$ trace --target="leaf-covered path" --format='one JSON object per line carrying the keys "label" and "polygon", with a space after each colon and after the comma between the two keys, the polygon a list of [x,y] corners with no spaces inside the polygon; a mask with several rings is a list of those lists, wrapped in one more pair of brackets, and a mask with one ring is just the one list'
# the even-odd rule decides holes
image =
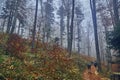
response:
{"label": "leaf-covered path", "polygon": [[86,80],[111,80],[107,78],[102,78],[99,74],[94,66],[92,64],[90,72],[87,68],[84,72],[83,75],[83,79]]}

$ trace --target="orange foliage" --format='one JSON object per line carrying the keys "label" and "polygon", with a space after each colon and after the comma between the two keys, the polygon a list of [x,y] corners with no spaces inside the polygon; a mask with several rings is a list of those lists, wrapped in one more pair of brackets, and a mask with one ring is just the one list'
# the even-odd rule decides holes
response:
{"label": "orange foliage", "polygon": [[7,43],[7,51],[12,55],[17,57],[21,59],[23,58],[23,54],[21,53],[24,53],[26,50],[26,48],[24,44],[24,40],[19,36],[17,34],[13,34],[9,36]]}
{"label": "orange foliage", "polygon": [[90,72],[87,70],[85,70],[83,74],[84,80],[102,80],[100,76],[101,75],[96,74],[97,71],[95,67],[92,65],[91,68]]}
{"label": "orange foliage", "polygon": [[[63,73],[67,72],[68,73],[70,69],[71,71],[71,67],[73,67],[73,60],[68,57],[67,56],[67,51],[63,49],[56,45],[54,45],[50,47],[47,46],[47,44],[43,45],[43,44],[40,45],[45,47],[44,48],[45,50],[46,48],[45,53],[41,53],[41,51],[38,51],[40,52],[36,54],[39,54],[41,62],[39,66],[41,67],[37,68],[38,71],[39,69],[39,73],[40,71],[42,75],[45,75],[41,77],[44,77],[44,79],[48,78],[49,79],[55,79],[60,80],[62,79],[61,75],[62,77]],[[42,46],[41,48],[43,48]],[[71,75],[73,75],[72,73]]]}
{"label": "orange foliage", "polygon": [[[39,41],[35,41],[35,48],[33,49],[31,49],[31,53],[37,53],[41,50],[39,49],[46,50],[47,50],[51,47],[53,46],[49,45],[49,43],[43,43]],[[29,42],[30,47],[32,43],[32,40],[28,40],[27,42]]]}

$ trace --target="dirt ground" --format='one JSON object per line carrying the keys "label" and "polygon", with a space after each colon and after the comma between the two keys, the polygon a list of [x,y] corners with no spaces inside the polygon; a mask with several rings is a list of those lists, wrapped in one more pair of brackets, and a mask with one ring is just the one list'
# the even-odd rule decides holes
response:
{"label": "dirt ground", "polygon": [[111,79],[101,77],[97,71],[97,69],[92,65],[90,70],[86,69],[83,74],[83,79],[86,80],[109,80]]}

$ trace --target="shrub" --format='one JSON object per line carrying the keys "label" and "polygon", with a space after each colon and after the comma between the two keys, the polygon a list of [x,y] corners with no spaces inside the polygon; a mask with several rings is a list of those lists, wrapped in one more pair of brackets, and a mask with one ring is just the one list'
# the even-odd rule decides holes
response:
{"label": "shrub", "polygon": [[[54,45],[50,47],[48,51],[48,49],[44,50],[36,51],[38,52],[36,57],[33,56],[36,54],[32,54],[28,53],[29,55],[30,56],[25,56],[28,58],[23,61],[20,60],[15,57],[9,57],[0,64],[0,72],[7,78],[13,79],[16,80],[20,80],[18,79],[23,80],[80,80],[78,79],[82,80],[81,78],[81,74],[79,70],[79,68],[75,62],[73,58],[70,58],[66,55],[68,54],[66,50],[63,49],[56,45]],[[22,54],[22,50],[21,53],[13,50],[12,48],[17,47],[16,46],[12,47],[9,51],[11,50],[11,51],[15,53],[11,55],[18,56],[18,54]],[[14,42],[12,41],[8,42],[10,43],[13,44],[10,42]],[[9,37],[9,39],[8,41],[11,39]]]}
{"label": "shrub", "polygon": [[9,36],[7,43],[7,47],[6,48],[7,52],[11,54],[13,56],[17,57],[21,59],[23,59],[23,53],[26,52],[26,47],[24,43],[24,41],[21,37],[16,34],[13,34]]}
{"label": "shrub", "polygon": [[2,45],[6,43],[7,39],[8,35],[7,37],[7,34],[3,33],[0,33],[0,45]]}
{"label": "shrub", "polygon": [[42,52],[42,53],[40,52],[35,61],[36,68],[35,68],[37,72],[35,73],[38,73],[38,77],[44,78],[42,79],[45,80],[65,80],[63,79],[68,80],[68,79],[70,80],[74,79],[76,80],[80,78],[81,76],[79,70],[79,69],[75,63],[74,65],[74,61],[73,59],[68,57],[67,55],[67,51],[61,48],[56,45],[52,45],[50,49]]}
{"label": "shrub", "polygon": [[8,38],[8,35],[4,33],[0,33],[0,51],[2,54],[4,50],[5,50],[7,38]]}

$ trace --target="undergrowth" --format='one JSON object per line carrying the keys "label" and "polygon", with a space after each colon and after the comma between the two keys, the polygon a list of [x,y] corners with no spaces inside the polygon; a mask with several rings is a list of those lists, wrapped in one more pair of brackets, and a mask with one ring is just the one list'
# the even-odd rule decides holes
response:
{"label": "undergrowth", "polygon": [[72,57],[68,57],[68,52],[64,49],[60,47],[57,45],[51,45],[48,43],[43,43],[39,41],[37,41],[35,42],[36,46],[36,48],[31,50],[30,44],[31,46],[31,41],[26,39],[24,39],[19,36],[15,34],[11,35],[4,34],[4,36],[2,35],[0,35],[4,38],[0,38],[0,46],[4,46],[5,47],[0,47],[0,76],[7,79],[14,80],[82,80],[82,72],[85,67],[85,61],[78,56],[78,54],[73,54]]}

